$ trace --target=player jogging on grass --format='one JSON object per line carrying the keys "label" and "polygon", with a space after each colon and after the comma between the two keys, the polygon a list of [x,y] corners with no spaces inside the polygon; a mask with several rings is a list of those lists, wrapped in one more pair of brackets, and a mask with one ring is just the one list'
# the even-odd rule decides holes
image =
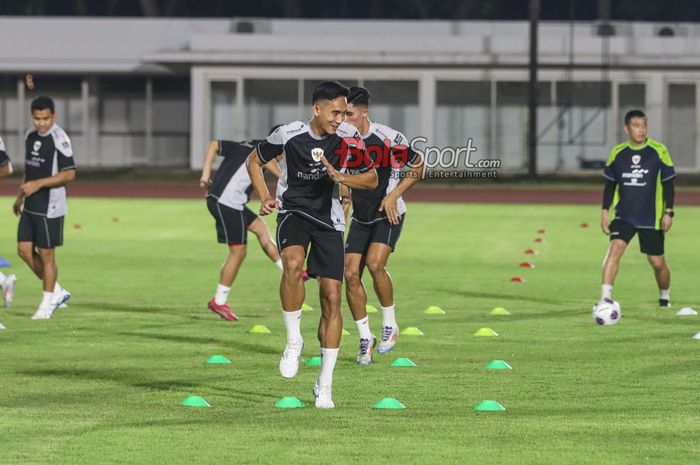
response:
{"label": "player jogging on grass", "polygon": [[[675,170],[668,151],[662,143],[647,137],[647,117],[641,110],[631,110],[625,116],[625,131],[629,137],[628,141],[615,146],[612,150],[604,171],[606,182],[603,196],[601,222],[603,232],[610,235],[610,242],[603,269],[601,303],[612,303],[612,291],[620,260],[630,240],[638,233],[641,252],[645,254],[654,271],[659,291],[659,307],[670,307],[670,272],[664,257],[664,246],[665,234],[670,230],[673,220]],[[612,206],[613,214],[608,213]]]}
{"label": "player jogging on grass", "polygon": [[[384,354],[392,350],[400,332],[396,321],[392,280],[386,268],[390,254],[394,251],[403,226],[406,210],[402,195],[421,178],[423,166],[420,156],[410,148],[409,142],[403,134],[387,126],[369,120],[370,93],[364,87],[351,87],[348,99],[347,122],[358,128],[365,144],[367,153],[375,160],[379,186],[370,190],[360,190],[352,192],[352,218],[345,246],[345,266],[346,296],[358,330],[360,339],[357,361],[360,365],[369,365],[372,361],[372,353],[377,341],[371,333],[366,309],[367,295],[361,279],[366,266],[373,279],[373,287],[381,306],[383,317],[383,327],[377,352]],[[350,189],[343,186],[341,190],[341,200],[349,202]],[[410,171],[401,179],[401,167],[410,166]]]}
{"label": "player jogging on grass", "polygon": [[61,287],[57,281],[58,269],[55,258],[55,248],[63,244],[64,217],[67,213],[66,192],[65,185],[75,179],[75,166],[71,142],[65,131],[55,123],[54,102],[49,97],[40,96],[31,102],[31,111],[34,128],[27,132],[25,143],[26,153],[24,182],[20,186],[18,195],[13,207],[14,214],[20,216],[18,228],[18,252],[20,256],[43,283],[43,297],[37,310],[31,318],[35,320],[50,319],[54,311],[70,299],[70,293]]}
{"label": "player jogging on grass", "polygon": [[[228,244],[229,253],[221,269],[219,280],[214,297],[208,303],[208,308],[219,315],[225,320],[235,321],[239,318],[233,313],[227,302],[231,287],[247,252],[247,230],[252,231],[256,236],[265,254],[282,270],[281,257],[264,221],[246,206],[252,191],[251,181],[246,168],[245,163],[247,157],[259,141],[236,142],[225,140],[215,140],[210,142],[205,155],[202,173],[199,186],[207,189],[206,197],[208,210],[215,219],[218,243]],[[279,178],[280,168],[274,159],[264,167]],[[217,155],[224,158],[213,179],[211,177],[212,165]]]}
{"label": "player jogging on grass", "polygon": [[[12,301],[14,294],[14,286],[16,281],[16,277],[14,274],[6,275],[0,272],[0,287],[2,290],[4,302],[4,308],[8,308]],[[9,176],[13,171],[11,161],[8,155],[7,155],[4,143],[0,137],[0,177]]]}
{"label": "player jogging on grass", "polygon": [[[341,288],[344,271],[343,233],[345,222],[341,205],[334,193],[337,189],[336,183],[343,183],[355,189],[371,189],[377,186],[377,175],[372,166],[366,166],[362,173],[354,175],[345,174],[345,164],[354,156],[364,156],[361,137],[355,127],[344,122],[349,89],[335,81],[325,81],[317,85],[312,94],[312,117],[310,121],[296,121],[280,127],[252,152],[247,163],[253,185],[262,202],[260,214],[266,215],[277,209],[277,241],[283,261],[283,271],[280,287],[281,300],[287,335],[287,343],[279,364],[280,374],[287,379],[296,375],[303,346],[303,339],[300,331],[301,309],[305,295],[301,271],[305,258],[309,276],[318,278],[319,293],[322,311],[318,329],[318,337],[321,347],[321,367],[319,377],[313,389],[316,408],[333,408],[332,391],[332,379],[342,332],[342,318],[340,310]],[[277,157],[284,157],[285,162],[277,184],[276,199],[271,196],[264,181],[260,167]],[[348,155],[347,149],[353,148],[355,155]]]}

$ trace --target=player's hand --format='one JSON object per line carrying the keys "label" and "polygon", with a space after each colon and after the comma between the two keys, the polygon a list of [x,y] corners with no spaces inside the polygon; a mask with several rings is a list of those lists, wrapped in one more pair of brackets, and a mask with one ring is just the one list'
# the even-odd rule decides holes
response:
{"label": "player's hand", "polygon": [[204,175],[200,178],[199,183],[200,188],[205,189],[207,189],[211,183],[212,182],[208,175],[206,176]]}
{"label": "player's hand", "polygon": [[260,208],[259,213],[260,216],[264,216],[269,214],[279,207],[279,202],[275,199],[270,199],[263,201]]}
{"label": "player's hand", "polygon": [[325,156],[321,156],[320,160],[326,169],[328,174],[332,181],[336,183],[341,183],[343,179],[343,174],[337,171],[327,160]]}
{"label": "player's hand", "polygon": [[609,223],[609,219],[608,210],[602,210],[601,217],[601,228],[604,234],[608,235],[610,234]]}
{"label": "player's hand", "polygon": [[18,197],[14,203],[12,207],[13,212],[16,216],[20,216],[22,212],[23,197]]}
{"label": "player's hand", "polygon": [[665,233],[669,231],[672,225],[673,219],[670,215],[663,215],[661,223],[662,225],[663,232]]}
{"label": "player's hand", "polygon": [[379,211],[385,213],[389,222],[394,225],[398,225],[400,221],[400,216],[398,212],[397,201],[397,197],[391,194],[385,196],[380,205]]}
{"label": "player's hand", "polygon": [[28,197],[38,191],[42,187],[37,179],[33,181],[29,181],[24,183],[20,185],[20,192],[24,197]]}

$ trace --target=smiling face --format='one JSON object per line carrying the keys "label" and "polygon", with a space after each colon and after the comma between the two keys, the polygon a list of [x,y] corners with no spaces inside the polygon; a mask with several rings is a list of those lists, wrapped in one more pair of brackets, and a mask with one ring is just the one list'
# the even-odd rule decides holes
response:
{"label": "smiling face", "polygon": [[628,124],[626,124],[624,128],[626,133],[629,137],[630,142],[634,145],[641,145],[645,143],[647,138],[647,117],[631,117]]}
{"label": "smiling face", "polygon": [[313,116],[312,125],[317,132],[322,136],[335,134],[341,123],[345,121],[347,106],[347,101],[345,96],[339,96],[332,100],[320,100],[312,105]]}

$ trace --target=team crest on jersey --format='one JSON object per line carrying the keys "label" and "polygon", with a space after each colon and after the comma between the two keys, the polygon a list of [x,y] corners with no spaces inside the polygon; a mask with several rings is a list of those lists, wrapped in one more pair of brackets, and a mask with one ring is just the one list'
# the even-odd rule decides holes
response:
{"label": "team crest on jersey", "polygon": [[311,154],[312,157],[315,162],[319,162],[324,154],[324,150],[320,148],[316,148],[312,149]]}
{"label": "team crest on jersey", "polygon": [[632,162],[634,165],[638,165],[639,164],[641,160],[641,156],[637,154],[636,154],[632,156]]}
{"label": "team crest on jersey", "polygon": [[33,151],[38,152],[41,147],[42,144],[41,141],[35,141],[33,145]]}

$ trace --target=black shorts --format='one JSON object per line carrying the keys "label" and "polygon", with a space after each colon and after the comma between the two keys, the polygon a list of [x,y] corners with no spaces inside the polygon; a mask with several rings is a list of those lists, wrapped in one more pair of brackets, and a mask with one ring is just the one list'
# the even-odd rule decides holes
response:
{"label": "black shorts", "polygon": [[403,227],[405,215],[402,215],[398,225],[393,225],[386,219],[370,224],[362,224],[353,219],[351,223],[345,246],[345,253],[356,253],[366,255],[370,245],[372,242],[387,244],[394,251]]}
{"label": "black shorts", "polygon": [[639,234],[640,251],[645,254],[655,256],[664,255],[664,240],[665,236],[663,230],[649,229],[642,229],[636,228],[631,224],[625,221],[618,219],[614,219],[610,225],[610,240],[620,239],[629,244],[635,234]]}
{"label": "black shorts", "polygon": [[216,222],[217,239],[219,243],[231,245],[245,245],[247,242],[247,227],[257,218],[256,214],[245,206],[243,211],[234,209],[220,203],[214,197],[207,197],[207,207]]}
{"label": "black shorts", "polygon": [[292,213],[284,213],[277,216],[277,242],[280,253],[286,247],[297,245],[303,247],[307,253],[307,272],[310,277],[320,277],[332,279],[342,282],[344,274],[344,264],[343,233],[312,222]]}
{"label": "black shorts", "polygon": [[50,249],[63,245],[63,237],[64,217],[50,218],[25,212],[22,212],[19,221],[17,238],[18,242],[31,242],[38,248]]}

